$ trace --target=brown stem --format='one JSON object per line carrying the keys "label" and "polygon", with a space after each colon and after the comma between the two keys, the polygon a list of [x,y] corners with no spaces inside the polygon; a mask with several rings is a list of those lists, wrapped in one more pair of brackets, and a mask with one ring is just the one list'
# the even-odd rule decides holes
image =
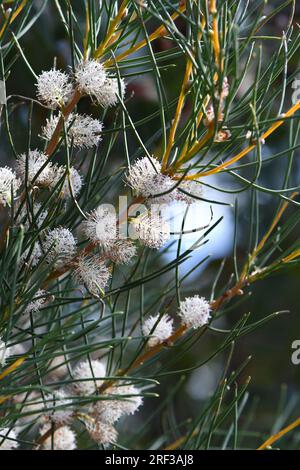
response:
{"label": "brown stem", "polygon": [[76,89],[74,94],[71,100],[62,111],[62,116],[61,116],[53,134],[49,142],[45,151],[46,155],[51,156],[55,149],[58,143],[65,119],[69,116],[78,102],[82,95],[78,89]]}

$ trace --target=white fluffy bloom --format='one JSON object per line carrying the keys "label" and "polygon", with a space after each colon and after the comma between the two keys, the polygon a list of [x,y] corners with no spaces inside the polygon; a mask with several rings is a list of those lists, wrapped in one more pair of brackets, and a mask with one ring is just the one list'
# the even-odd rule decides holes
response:
{"label": "white fluffy bloom", "polygon": [[21,180],[17,178],[15,174],[10,168],[6,167],[1,167],[0,170],[0,205],[6,206],[6,204],[11,204],[11,194],[15,195],[21,184]]}
{"label": "white fluffy bloom", "polygon": [[117,235],[117,220],[116,213],[114,209],[104,205],[100,205],[100,206],[90,213],[87,219],[83,224],[84,233],[88,239],[104,248],[110,247],[116,239]]}
{"label": "white fluffy bloom", "polygon": [[[130,168],[126,177],[127,184],[132,188],[136,196],[142,196],[152,203],[159,204],[169,203],[173,201],[179,201],[187,204],[191,204],[195,202],[197,197],[201,197],[202,193],[202,185],[196,181],[186,181],[178,182],[167,175],[161,174],[161,164],[157,159],[153,158],[144,157],[137,160]],[[189,195],[179,190],[182,189]],[[192,198],[194,194],[196,198]]]}
{"label": "white fluffy bloom", "polygon": [[[40,244],[37,240],[32,247],[26,249],[20,258],[20,263],[24,263],[25,261],[33,267],[37,266],[43,254]],[[27,261],[27,259],[29,255],[29,259]]]}
{"label": "white fluffy bloom", "polygon": [[[56,187],[61,181],[63,177],[65,178],[61,188],[59,185],[60,191],[60,196],[65,199],[71,197],[71,193],[69,183],[69,179],[66,174],[67,167],[63,165],[61,166],[55,165],[55,176],[50,186],[52,188]],[[79,173],[74,167],[70,167],[70,181],[74,197],[78,196],[81,190],[83,182],[82,177]]]}
{"label": "white fluffy bloom", "polygon": [[[143,398],[139,394],[141,393],[137,388],[130,384],[122,384],[124,385],[114,386],[106,390],[104,394],[106,400],[98,400],[93,406],[93,414],[102,422],[113,423],[119,420],[122,416],[134,414],[143,403]],[[115,396],[119,398],[114,399]]]}
{"label": "white fluffy bloom", "polygon": [[[83,181],[82,177],[79,173],[74,167],[70,167],[70,180],[73,193],[73,194],[76,198],[80,192],[82,187]],[[63,186],[61,191],[61,195],[65,198],[70,197],[71,195],[70,191],[68,178],[66,178],[66,179]]]}
{"label": "white fluffy bloom", "polygon": [[117,264],[129,264],[132,260],[137,254],[137,248],[135,244],[131,240],[119,239],[114,242],[112,246],[105,250],[105,255],[113,262]]}
{"label": "white fluffy bloom", "polygon": [[[70,114],[66,122],[66,129],[70,139],[73,143],[75,147],[80,148],[90,148],[98,144],[101,140],[101,134],[103,129],[103,125],[101,121],[94,119],[89,116],[85,115],[74,114]],[[60,116],[53,116],[49,119],[47,119],[46,124],[42,129],[42,137],[46,139],[46,140],[50,140],[55,130],[59,120]]]}
{"label": "white fluffy bloom", "polygon": [[203,297],[199,297],[199,295],[196,295],[192,297],[187,297],[185,300],[180,302],[179,309],[179,314],[181,318],[183,324],[188,328],[192,328],[197,329],[208,323],[211,316],[210,315],[211,308],[209,302]]}
{"label": "white fluffy bloom", "polygon": [[44,289],[39,289],[35,294],[32,300],[27,306],[24,312],[25,314],[36,313],[47,303],[47,293]]}
{"label": "white fluffy bloom", "polygon": [[0,367],[4,367],[5,363],[6,363],[6,359],[11,355],[11,350],[10,348],[6,346],[5,342],[3,342],[0,338]]}
{"label": "white fluffy bloom", "polygon": [[80,257],[77,262],[77,267],[74,272],[74,277],[75,281],[79,283],[84,285],[91,294],[97,296],[103,291],[107,284],[110,277],[110,273],[107,267],[103,262],[99,260],[97,256],[91,256],[89,257]]}
{"label": "white fluffy bloom", "polygon": [[[56,429],[54,429],[50,436],[46,438],[42,445],[42,450],[72,450],[76,449],[76,436],[73,430],[68,426],[63,426]],[[48,423],[41,428],[39,432],[41,436],[45,435],[51,428],[51,425]]]}
{"label": "white fluffy bloom", "polygon": [[95,393],[97,388],[101,386],[103,382],[103,378],[106,374],[106,370],[104,365],[101,361],[97,360],[91,360],[90,363],[88,360],[81,362],[75,367],[73,374],[73,378],[77,381],[72,384],[74,392],[83,396],[90,395]]}
{"label": "white fluffy bloom", "polygon": [[48,106],[53,109],[55,109],[59,106],[63,106],[70,98],[73,91],[73,86],[69,81],[69,77],[64,73],[57,70],[53,69],[48,71],[43,71],[38,77],[36,87],[37,85],[37,94],[38,98]]}
{"label": "white fluffy bloom", "polygon": [[46,253],[46,258],[47,262],[51,263],[55,261],[55,266],[60,267],[66,264],[71,261],[74,257],[76,253],[76,241],[73,235],[69,229],[61,227],[59,227],[49,231],[45,237],[45,240],[43,246]]}
{"label": "white fluffy bloom", "polygon": [[130,168],[126,177],[127,183],[133,190],[136,196],[142,196],[148,199],[153,198],[153,202],[158,204],[162,203],[166,203],[172,200],[176,197],[176,189],[170,190],[177,184],[170,177],[162,174],[161,171],[161,164],[155,157],[144,157],[136,160]]}
{"label": "white fluffy bloom", "polygon": [[170,236],[170,231],[168,222],[156,211],[152,212],[149,212],[140,216],[132,221],[130,225],[139,241],[146,246],[153,249],[159,249],[169,240]]}
{"label": "white fluffy bloom", "polygon": [[0,428],[0,450],[12,450],[17,448],[18,446],[18,442],[16,441],[17,437],[17,433],[16,430],[7,427],[5,428]]}
{"label": "white fluffy bloom", "polygon": [[153,347],[158,344],[162,343],[166,340],[172,335],[173,329],[173,320],[166,314],[162,315],[159,321],[159,314],[157,315],[148,317],[144,322],[142,326],[142,332],[144,336],[151,336],[148,342],[149,347]]}
{"label": "white fluffy bloom", "polygon": [[178,191],[176,195],[176,200],[179,201],[183,202],[189,205],[196,203],[199,199],[197,198],[201,198],[203,194],[203,189],[202,185],[198,182],[193,180],[189,181],[184,181],[180,183],[179,188],[186,192],[184,192]]}
{"label": "white fluffy bloom", "polygon": [[71,422],[73,419],[72,399],[68,398],[64,390],[58,390],[51,394],[45,396],[45,408],[43,416],[44,420],[50,420],[56,423],[61,424],[66,424]]}
{"label": "white fluffy bloom", "polygon": [[104,68],[102,64],[95,60],[89,60],[81,63],[77,68],[75,74],[75,78],[77,82],[79,90],[83,93],[90,95],[97,100],[106,79],[106,73]]}
{"label": "white fluffy bloom", "polygon": [[121,77],[120,82],[119,82],[118,78],[107,76],[103,85],[99,90],[97,94],[96,98],[99,104],[105,108],[107,107],[114,106],[118,103],[118,95],[123,101],[125,94],[126,87],[124,81]]}
{"label": "white fluffy bloom", "polygon": [[[44,153],[36,150],[29,151],[28,158],[27,162],[27,154],[22,154],[18,157],[16,166],[17,172],[21,179],[25,182],[26,172],[26,164],[28,164],[28,181],[30,184],[34,180],[34,185],[48,186],[51,184],[55,176],[55,168]],[[35,177],[37,174],[46,163],[48,163],[39,174],[36,179]]]}
{"label": "white fluffy bloom", "polygon": [[118,435],[117,431],[113,425],[103,422],[91,420],[86,420],[85,425],[88,432],[92,439],[98,444],[108,446],[106,445],[114,444],[117,440]]}

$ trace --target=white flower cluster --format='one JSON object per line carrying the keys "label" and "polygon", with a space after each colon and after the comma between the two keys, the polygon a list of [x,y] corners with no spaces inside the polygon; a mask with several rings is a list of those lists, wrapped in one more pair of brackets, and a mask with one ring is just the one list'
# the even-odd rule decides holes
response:
{"label": "white flower cluster", "polygon": [[[50,189],[53,189],[59,186],[60,181],[64,181],[61,189],[60,196],[66,199],[72,195],[69,188],[69,180],[66,176],[67,172],[67,166],[61,165],[53,164],[45,154],[37,150],[31,150],[28,155],[22,153],[17,160],[16,170],[22,181],[26,180],[30,183],[36,186],[46,187]],[[73,195],[77,196],[81,190],[82,184],[82,178],[78,172],[74,167],[71,167],[69,176],[70,180],[70,184],[73,190]]]}
{"label": "white flower cluster", "polygon": [[[106,369],[103,363],[99,360],[87,360],[76,364],[72,374],[74,380],[67,393],[63,388],[45,396],[42,415],[36,415],[41,425],[39,432],[43,438],[41,446],[42,450],[72,450],[76,448],[76,433],[70,428],[77,413],[75,395],[85,398],[92,396],[98,397],[100,387],[105,383]],[[141,406],[143,402],[140,390],[130,383],[118,381],[115,385],[109,387],[101,393],[100,400],[94,401],[80,417],[83,422],[90,437],[99,444],[107,446],[116,442],[118,434],[114,425],[120,418],[134,414]]]}
{"label": "white flower cluster", "polygon": [[109,248],[113,244],[117,237],[117,219],[115,211],[110,208],[104,205],[100,206],[90,213],[87,219],[83,224],[84,234],[95,244],[97,244],[104,248]]}
{"label": "white flower cluster", "polygon": [[130,168],[126,177],[127,184],[132,188],[135,195],[143,197],[150,203],[160,204],[169,203],[173,201],[180,201],[189,204],[194,203],[197,198],[201,197],[202,193],[202,185],[196,181],[184,181],[180,183],[169,176],[162,173],[162,168],[161,164],[156,158],[147,156],[135,161],[135,162]]}
{"label": "white flower cluster", "polygon": [[70,99],[74,91],[76,86],[82,94],[88,94],[97,101],[97,103],[104,107],[114,106],[118,101],[118,97],[124,100],[125,90],[126,86],[124,80],[108,73],[100,62],[95,60],[87,60],[78,64],[75,72],[74,81],[65,73],[55,69],[44,71],[37,77],[37,97],[51,109],[62,108]]}
{"label": "white flower cluster", "polygon": [[45,396],[43,413],[39,420],[42,424],[39,430],[39,434],[44,438],[41,447],[42,450],[72,450],[76,449],[76,436],[74,431],[70,428],[70,424],[72,424],[74,417],[74,404],[71,398],[69,398],[65,390],[61,389]]}
{"label": "white flower cluster", "polygon": [[18,448],[17,436],[18,434],[16,430],[7,427],[5,428],[0,428],[0,450],[13,450],[17,448]]}
{"label": "white flower cluster", "polygon": [[[66,120],[66,130],[70,140],[73,143],[74,147],[81,148],[90,148],[97,145],[101,140],[101,135],[103,128],[102,122],[97,119],[94,119],[86,115],[81,115],[77,114],[70,114]],[[55,115],[46,120],[46,125],[42,129],[42,137],[48,140],[50,140],[58,124],[60,117],[59,115]]]}
{"label": "white flower cluster", "polygon": [[[88,60],[80,63],[77,67],[73,78],[65,73],[55,69],[42,72],[37,78],[37,97],[50,108],[63,110],[63,108],[71,98],[77,88],[81,94],[89,95],[99,104],[104,108],[116,105],[120,99],[124,99],[126,86],[124,80],[107,73],[103,66],[99,61],[93,60]],[[66,117],[65,124],[68,136],[70,140],[78,149],[85,148],[90,148],[98,144],[101,140],[101,136],[103,128],[102,122],[89,116],[72,113]],[[42,129],[42,137],[47,140],[51,139],[63,114],[60,113],[47,119],[46,124]]]}
{"label": "white flower cluster", "polygon": [[[134,386],[126,382],[120,382],[104,390],[101,394],[101,399],[93,403],[89,408],[84,420],[86,428],[92,439],[99,444],[106,445],[113,444],[117,439],[117,433],[114,424],[122,417],[134,414],[139,409],[143,402],[140,391]],[[97,396],[102,385],[105,384],[106,369],[103,363],[99,360],[88,360],[78,363],[75,368],[72,375],[74,380],[71,387],[73,394],[85,397],[93,395]]]}
{"label": "white flower cluster", "polygon": [[62,389],[56,391],[53,393],[45,396],[45,407],[44,411],[43,416],[44,421],[51,421],[58,424],[69,424],[73,419],[73,403],[71,399],[67,395],[65,391]]}
{"label": "white flower cluster", "polygon": [[143,400],[138,389],[131,384],[125,383],[117,385],[114,385],[103,392],[102,399],[91,406],[89,419],[86,423],[87,430],[94,441],[105,446],[116,442],[117,438],[117,431],[114,425],[120,418],[134,414],[139,409],[143,402]]}
{"label": "white flower cluster", "polygon": [[91,438],[98,444],[106,446],[116,443],[118,435],[116,428],[112,425],[108,423],[103,422],[95,420],[91,418],[86,420],[85,425],[88,432]]}
{"label": "white flower cluster", "polygon": [[[210,303],[203,297],[196,295],[192,297],[188,297],[184,300],[180,302],[178,314],[181,319],[182,325],[189,329],[197,329],[202,327],[209,322],[211,315],[210,316],[211,310]],[[142,325],[142,332],[145,337],[148,337],[148,346],[151,348],[163,343],[171,337],[173,332],[173,320],[166,314],[160,316],[158,313],[157,315],[148,317]]]}
{"label": "white flower cluster", "polygon": [[91,256],[81,256],[77,261],[77,265],[73,275],[76,282],[80,284],[84,285],[91,295],[98,297],[102,293],[106,286],[109,280],[110,276],[110,272],[108,268],[104,262],[100,260],[95,254]]}
{"label": "white flower cluster", "polygon": [[110,261],[117,264],[129,264],[134,256],[136,256],[137,250],[134,242],[128,239],[119,238],[118,223],[116,213],[110,206],[102,205],[91,212],[82,224],[82,231],[84,236],[94,245],[101,249],[101,256],[81,256],[77,261],[77,266],[74,275],[75,281],[85,286],[91,295],[99,296],[106,286],[110,277],[110,270],[106,265],[106,261]]}
{"label": "white flower cluster", "polygon": [[172,335],[173,329],[173,320],[166,314],[160,316],[158,313],[157,315],[148,317],[144,322],[142,326],[142,332],[144,336],[149,336],[148,345],[149,347],[153,347],[164,342]]}
{"label": "white flower cluster", "polygon": [[47,293],[44,289],[39,289],[35,294],[32,300],[27,306],[24,312],[26,314],[33,314],[38,313],[43,306],[47,303]]}
{"label": "white flower cluster", "polygon": [[52,109],[63,106],[67,103],[71,96],[73,92],[73,85],[69,81],[68,75],[56,69],[53,69],[48,71],[44,71],[38,76],[37,81],[37,95],[40,100]]}
{"label": "white flower cluster", "polygon": [[133,236],[134,236],[144,245],[150,248],[155,249],[159,249],[169,240],[170,236],[170,229],[168,223],[158,211],[149,211],[132,220],[130,224],[130,228]]}
{"label": "white flower cluster", "polygon": [[75,78],[78,87],[81,92],[90,96],[95,99],[97,103],[104,107],[114,106],[118,101],[119,96],[123,101],[125,93],[125,83],[123,79],[118,80],[118,78],[107,74],[103,66],[100,62],[93,60],[89,60],[81,63],[77,68],[75,74]]}
{"label": "white flower cluster", "polygon": [[114,263],[119,264],[130,264],[132,260],[137,254],[137,248],[135,244],[131,240],[125,239],[114,240],[114,243],[105,250],[105,256]]}
{"label": "white flower cluster", "polygon": [[42,444],[42,450],[63,450],[61,451],[70,450],[76,450],[76,436],[74,432],[70,427],[65,425],[58,428],[57,429],[53,428],[53,432],[52,430],[52,426],[49,422],[40,428],[40,435],[43,436],[51,431],[50,436],[46,438]]}
{"label": "white flower cluster", "polygon": [[76,241],[73,235],[69,229],[61,227],[59,227],[51,230],[46,234],[43,246],[46,253],[46,262],[53,263],[56,268],[60,268],[69,263],[74,257],[76,253]]}
{"label": "white flower cluster", "polygon": [[85,396],[95,394],[97,389],[102,385],[104,376],[106,375],[106,370],[104,365],[101,361],[97,360],[93,360],[89,361],[87,360],[79,363],[74,369],[73,374],[74,381],[72,384],[73,393]]}
{"label": "white flower cluster", "polygon": [[195,329],[200,328],[206,324],[207,324],[211,316],[210,314],[211,310],[210,303],[203,297],[198,296],[200,295],[194,295],[196,296],[186,298],[185,300],[180,302],[179,309],[179,315],[183,324],[188,328],[192,328]]}
{"label": "white flower cluster", "polygon": [[0,167],[0,205],[4,206],[11,204],[11,196],[15,197],[18,190],[21,185],[21,181],[17,178],[15,174],[10,168],[6,167]]}
{"label": "white flower cluster", "polygon": [[41,246],[38,240],[33,245],[25,250],[20,258],[20,262],[21,264],[25,263],[25,262],[33,267],[36,267],[39,263],[43,254]]}
{"label": "white flower cluster", "polygon": [[[45,233],[45,231],[40,231],[40,240],[35,242],[32,251],[29,247],[24,251],[19,262],[23,263],[26,261],[34,267],[38,265],[38,264],[43,256],[48,264],[53,264],[54,269],[61,269],[71,262],[75,257],[77,249],[77,241],[70,230],[64,227],[56,227],[56,228],[49,230]],[[33,301],[27,308],[27,312],[34,311],[34,305],[38,305],[39,301]]]}
{"label": "white flower cluster", "polygon": [[170,239],[170,232],[168,223],[163,216],[162,205],[174,202],[181,202],[188,205],[195,203],[202,195],[202,185],[197,181],[187,181],[173,178],[163,173],[161,164],[156,158],[147,156],[136,160],[130,168],[126,177],[126,182],[132,189],[135,196],[143,198],[151,207],[147,212],[143,213],[135,219],[131,220],[131,226],[136,238],[144,245],[154,249],[159,249]]}
{"label": "white flower cluster", "polygon": [[101,400],[97,401],[91,408],[91,413],[95,420],[109,424],[114,424],[122,417],[134,414],[143,404],[143,400],[138,389],[131,384],[125,383],[120,383],[105,390]]}

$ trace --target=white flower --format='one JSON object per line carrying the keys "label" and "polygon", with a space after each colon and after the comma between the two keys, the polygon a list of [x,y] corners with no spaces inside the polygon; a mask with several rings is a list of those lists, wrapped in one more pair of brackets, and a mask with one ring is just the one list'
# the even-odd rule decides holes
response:
{"label": "white flower", "polygon": [[97,94],[96,98],[99,104],[105,108],[107,107],[114,106],[118,103],[118,95],[123,101],[125,94],[126,86],[124,81],[121,77],[120,84],[118,78],[107,76],[103,85],[99,90]]}
{"label": "white flower", "polygon": [[1,167],[0,170],[0,205],[6,206],[6,203],[10,205],[11,201],[11,193],[14,197],[21,184],[21,180],[17,178],[15,174],[10,168],[6,167]]}
{"label": "white flower", "polygon": [[[32,183],[34,179],[34,185],[49,186],[52,182],[54,178],[55,174],[55,168],[49,160],[47,156],[43,153],[37,150],[33,150],[29,152],[27,161],[27,154],[22,154],[18,157],[16,167],[18,175],[21,177],[22,181],[25,181],[26,175],[26,167],[28,164],[28,171],[27,175],[29,183]],[[36,178],[35,177],[37,174],[46,163],[46,165]]]}
{"label": "white flower", "polygon": [[98,101],[98,96],[101,91],[101,87],[103,86],[106,79],[106,73],[104,68],[102,64],[95,60],[91,60],[80,63],[78,66],[75,73],[75,78],[77,82],[79,90],[83,93],[90,95]]}
{"label": "white flower", "polygon": [[[42,450],[72,450],[76,449],[76,436],[72,429],[68,426],[63,426],[56,429],[54,428],[50,436],[46,438],[42,445]],[[39,432],[41,436],[45,435],[51,428],[51,424],[47,423],[41,428]]]}
{"label": "white flower", "polygon": [[44,420],[50,420],[56,423],[61,424],[65,424],[70,423],[73,419],[73,410],[71,405],[73,404],[72,399],[68,398],[64,390],[58,390],[51,394],[45,396],[45,408],[43,416]]}
{"label": "white flower", "polygon": [[177,184],[170,177],[162,174],[161,171],[161,165],[159,161],[153,157],[143,157],[143,158],[136,160],[130,168],[126,177],[127,183],[133,190],[136,196],[142,196],[148,199],[153,197],[153,202],[157,204],[166,203],[173,200],[176,196],[176,188],[173,187]]}
{"label": "white flower", "polygon": [[76,241],[73,235],[69,229],[61,227],[59,227],[49,231],[46,236],[43,246],[46,253],[46,261],[50,263],[55,262],[55,267],[61,267],[66,264],[70,262],[74,257],[76,253]]}
{"label": "white flower", "polygon": [[97,256],[91,256],[89,257],[80,257],[77,262],[77,268],[75,269],[74,276],[75,281],[85,286],[91,295],[99,296],[106,286],[110,277],[110,273],[108,269],[104,263],[99,260]]}
{"label": "white flower", "polygon": [[12,450],[17,448],[19,444],[16,440],[17,438],[17,434],[16,430],[7,427],[5,428],[0,428],[0,450]]}
{"label": "white flower", "polygon": [[118,435],[117,431],[113,425],[103,422],[91,420],[86,420],[85,423],[86,428],[90,436],[97,444],[106,445],[112,444],[116,443]]}
{"label": "white flower", "polygon": [[197,202],[203,195],[203,189],[201,184],[197,181],[192,180],[190,181],[184,181],[180,183],[179,188],[183,190],[185,192],[183,192],[179,190],[178,191],[176,195],[176,200],[184,203],[190,205]]}
{"label": "white flower", "polygon": [[143,399],[140,395],[140,391],[137,388],[130,384],[123,384],[111,387],[104,392],[105,400],[98,400],[93,406],[93,414],[102,422],[113,423],[119,420],[122,416],[134,414],[143,403]]}
{"label": "white flower", "polygon": [[[20,258],[20,263],[24,263],[25,261],[33,267],[37,266],[43,254],[40,244],[38,241],[34,242],[33,248],[32,246],[26,249]],[[29,255],[29,259],[27,261],[27,259]]]}
{"label": "white flower", "polygon": [[137,254],[137,249],[135,244],[130,240],[125,240],[119,239],[114,242],[112,246],[111,246],[105,250],[105,255],[113,262],[117,264],[129,264],[132,260]]}
{"label": "white flower", "polygon": [[75,381],[72,385],[74,392],[84,396],[94,394],[99,387],[103,384],[103,378],[106,374],[106,370],[104,365],[101,361],[97,360],[91,360],[90,363],[88,360],[81,362],[74,368],[73,377]]}
{"label": "white flower", "polygon": [[[101,140],[101,134],[103,129],[103,125],[101,121],[94,119],[89,116],[76,114],[70,114],[66,122],[66,129],[70,139],[73,143],[75,147],[80,148],[90,148],[98,144]],[[53,116],[49,119],[47,119],[46,124],[42,129],[42,137],[46,139],[46,140],[50,140],[54,132],[59,121],[60,116]]]}
{"label": "white flower", "polygon": [[142,215],[135,219],[131,222],[130,226],[134,231],[136,236],[142,244],[150,248],[155,249],[159,249],[169,240],[170,236],[170,232],[169,225],[165,219],[156,211],[152,211]]}
{"label": "white flower", "polygon": [[[54,188],[58,185],[60,189],[60,196],[65,199],[70,198],[71,194],[69,183],[69,177],[72,190],[74,197],[78,196],[81,190],[83,182],[82,177],[79,173],[74,167],[70,167],[70,174],[68,179],[67,174],[67,167],[63,165],[59,166],[55,165],[56,174],[49,188]],[[64,177],[64,181],[61,188],[60,184]]]}
{"label": "white flower", "polygon": [[101,246],[105,248],[110,247],[116,239],[117,235],[117,219],[115,210],[105,205],[100,205],[99,207],[90,213],[87,219],[83,224],[84,232],[87,238],[95,244],[99,244]]}
{"label": "white flower", "polygon": [[204,297],[200,297],[196,295],[192,297],[187,297],[185,300],[180,302],[179,309],[179,315],[181,318],[183,324],[188,328],[192,328],[197,329],[208,323],[211,316],[210,315],[211,308],[209,303]]}
{"label": "white flower", "polygon": [[173,330],[173,320],[166,314],[162,315],[159,321],[160,314],[148,317],[144,322],[142,326],[142,332],[144,336],[151,336],[147,343],[149,347],[153,347],[163,342],[169,338],[172,334]]}
{"label": "white flower", "polygon": [[55,109],[59,106],[63,106],[70,98],[73,91],[73,86],[69,81],[69,77],[64,73],[57,70],[53,69],[48,71],[43,71],[38,77],[36,87],[37,85],[37,94],[38,98],[51,108]]}
{"label": "white flower", "polygon": [[5,363],[6,363],[6,359],[11,355],[11,350],[10,348],[6,346],[5,342],[3,342],[0,338],[0,366],[3,367],[4,367]]}
{"label": "white flower", "polygon": [[24,312],[25,314],[36,313],[47,303],[47,292],[42,289],[38,289],[32,300],[27,306]]}

